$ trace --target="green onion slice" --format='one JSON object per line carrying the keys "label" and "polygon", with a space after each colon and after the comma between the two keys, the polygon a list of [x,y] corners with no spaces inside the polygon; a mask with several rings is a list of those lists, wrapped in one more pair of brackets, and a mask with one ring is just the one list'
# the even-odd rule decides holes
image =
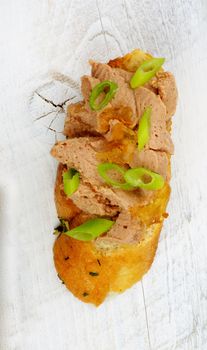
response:
{"label": "green onion slice", "polygon": [[151,79],[157,72],[161,67],[163,64],[165,60],[164,58],[154,58],[150,60],[148,60],[146,61],[141,64],[135,73],[132,77],[130,81],[131,88],[133,88],[133,89],[143,85]]}
{"label": "green onion slice", "polygon": [[150,125],[151,109],[152,111],[151,107],[147,107],[144,112],[140,120],[138,130],[137,136],[138,140],[138,150],[141,151],[148,142],[150,137]]}
{"label": "green onion slice", "polygon": [[134,168],[127,171],[126,172],[124,176],[125,180],[131,185],[135,187],[139,187],[143,189],[152,190],[156,190],[161,189],[164,185],[165,182],[163,177],[160,175],[154,172],[142,167],[137,167],[139,168]]}
{"label": "green onion slice", "polygon": [[68,170],[69,171],[63,173],[63,179],[64,191],[67,196],[71,196],[78,188],[80,180],[80,177],[79,172],[72,168]]}
{"label": "green onion slice", "polygon": [[106,232],[112,227],[115,222],[107,219],[100,218],[96,218],[87,221],[81,225],[75,228],[63,233],[75,239],[83,241],[89,241],[94,239]]}
{"label": "green onion slice", "polygon": [[114,170],[119,173],[124,177],[126,170],[123,168],[114,163],[103,163],[98,165],[98,171],[99,175],[103,178],[108,185],[111,185],[116,188],[120,188],[125,190],[129,190],[133,189],[133,186],[125,182],[123,183],[114,180],[107,175],[107,172],[111,170]]}
{"label": "green onion slice", "polygon": [[[114,96],[118,89],[118,85],[114,82],[107,80],[98,84],[92,89],[91,94],[89,100],[89,104],[92,110],[98,111],[99,110],[103,109],[111,100]],[[98,104],[96,104],[96,100],[99,96],[107,87],[109,89],[105,95],[104,99]]]}

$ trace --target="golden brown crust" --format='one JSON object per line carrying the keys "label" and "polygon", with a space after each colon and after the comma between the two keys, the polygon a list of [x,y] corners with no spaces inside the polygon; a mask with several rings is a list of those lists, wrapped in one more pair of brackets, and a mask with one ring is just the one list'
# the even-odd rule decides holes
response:
{"label": "golden brown crust", "polygon": [[152,236],[151,234],[138,244],[134,245],[121,245],[118,247],[107,250],[97,248],[93,242],[82,242],[71,238],[63,234],[59,236],[54,245],[54,259],[56,268],[59,276],[69,290],[77,297],[84,302],[91,303],[98,305],[102,303],[109,292],[121,292],[130,287],[141,278],[148,270],[152,264],[157,247],[160,232],[163,223],[154,224]]}

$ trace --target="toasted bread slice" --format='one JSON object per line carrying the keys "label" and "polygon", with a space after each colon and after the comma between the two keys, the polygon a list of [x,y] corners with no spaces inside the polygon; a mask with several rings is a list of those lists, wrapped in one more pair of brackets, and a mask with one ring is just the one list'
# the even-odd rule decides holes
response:
{"label": "toasted bread slice", "polygon": [[[148,271],[153,261],[155,254],[169,196],[170,192],[168,184],[162,189],[148,208],[144,207],[139,208],[140,216],[148,225],[143,241],[136,244],[119,244],[102,242],[96,243],[79,241],[62,234],[56,239],[54,247],[54,262],[59,276],[66,286],[73,294],[84,302],[91,303],[98,305],[102,303],[109,292],[122,292],[141,279],[144,274]],[[58,168],[55,190],[55,199],[58,216],[68,220],[75,216],[77,225],[81,224],[80,211],[65,195],[62,189],[62,176],[63,166],[60,164]]]}
{"label": "toasted bread slice", "polygon": [[156,251],[162,223],[151,225],[147,231],[145,239],[136,245],[111,245],[97,246],[91,242],[83,242],[70,238],[62,233],[56,241],[54,247],[54,255],[55,265],[58,272],[59,276],[69,290],[77,297],[84,302],[91,303],[98,305],[102,303],[109,292],[122,292],[141,279],[143,275],[147,272],[151,265]]}
{"label": "toasted bread slice", "polygon": [[[170,187],[167,182],[164,187],[155,193],[151,202],[147,205],[143,206],[138,205],[132,208],[132,214],[134,214],[147,226],[143,237],[141,241],[135,244],[123,244],[101,240],[87,242],[79,241],[62,234],[59,235],[54,244],[54,260],[56,269],[60,278],[68,289],[77,297],[84,302],[99,305],[103,302],[109,292],[122,292],[141,279],[149,269],[153,261],[156,251],[160,233],[163,224],[163,220],[167,217],[166,208],[170,194]],[[84,221],[84,215],[64,193],[62,181],[62,173],[64,166],[60,164],[58,168],[55,189],[55,200],[57,211],[59,217],[68,220],[75,218],[75,227]],[[139,50],[135,50],[122,58],[118,58],[108,63],[112,67],[121,68],[131,72],[135,71],[142,62],[153,57]],[[170,155],[168,169],[170,175]]]}

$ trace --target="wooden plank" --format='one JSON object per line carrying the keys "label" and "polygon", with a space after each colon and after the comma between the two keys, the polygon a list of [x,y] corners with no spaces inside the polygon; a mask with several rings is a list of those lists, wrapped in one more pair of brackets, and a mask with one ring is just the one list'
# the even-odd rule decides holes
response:
{"label": "wooden plank", "polygon": [[[207,147],[207,121],[205,113],[206,99],[207,52],[206,24],[207,8],[205,1],[159,0],[158,2],[129,0],[108,1],[104,0],[72,1],[64,0],[43,2],[39,0],[30,1],[2,1],[0,14],[1,74],[0,84],[2,97],[0,102],[2,127],[0,131],[1,146],[0,192],[1,218],[0,254],[3,260],[0,266],[0,290],[1,346],[3,350],[26,349],[60,349],[141,350],[196,349],[203,350],[207,348],[207,190],[206,184],[207,162],[205,151]],[[50,147],[62,129],[65,110],[67,104],[80,98],[79,77],[89,71],[88,58],[104,61],[123,54],[139,46],[157,55],[162,55],[168,58],[166,66],[175,73],[178,83],[180,99],[177,113],[174,119],[173,136],[175,143],[175,155],[172,166],[173,175],[171,200],[168,210],[170,214],[162,233],[156,258],[150,271],[141,282],[122,295],[110,298],[97,309],[79,302],[58,282],[52,261],[53,228],[57,222],[53,199],[53,186],[56,168],[56,164],[49,154]],[[48,125],[59,132],[48,130]]]}

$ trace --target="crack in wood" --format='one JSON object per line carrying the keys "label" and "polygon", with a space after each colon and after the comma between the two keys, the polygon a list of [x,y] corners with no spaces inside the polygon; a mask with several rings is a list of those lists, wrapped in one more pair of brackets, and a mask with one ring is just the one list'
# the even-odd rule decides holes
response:
{"label": "crack in wood", "polygon": [[47,129],[51,131],[56,133],[57,134],[62,134],[62,132],[60,131],[58,131],[50,127],[45,126]]}
{"label": "crack in wood", "polygon": [[[68,98],[61,103],[56,104],[55,102],[50,99],[47,98],[41,94],[36,90],[34,93],[39,97],[45,102],[52,105],[55,109],[48,112],[43,114],[33,120],[36,121],[37,121],[46,117],[51,114],[56,113],[55,117],[52,120],[47,128],[49,130],[51,126],[57,117],[60,112],[63,111],[63,108],[66,103],[73,100],[73,99],[77,97],[75,95],[69,98]],[[58,110],[55,110],[57,109],[58,107]]]}
{"label": "crack in wood", "polygon": [[[123,0],[123,4],[126,15],[127,21],[128,31],[130,34],[130,22],[127,8],[126,1],[127,0]],[[131,36],[127,35],[128,41],[130,40],[131,42]],[[127,46],[129,50],[129,45],[127,41]]]}
{"label": "crack in wood", "polygon": [[69,101],[73,100],[76,96],[72,96],[72,97],[67,99],[61,103],[59,104],[54,103],[53,101],[45,97],[39,93],[40,92],[35,91],[35,94],[39,96],[41,99],[45,101],[45,102],[50,104],[56,108],[59,107],[61,109],[63,109],[63,106]]}
{"label": "crack in wood", "polygon": [[125,51],[123,51],[119,42],[114,35],[107,31],[107,30],[103,30],[105,31],[102,31],[92,36],[89,40],[90,41],[92,41],[101,35],[104,34],[109,36],[112,37],[117,44],[119,48],[121,53],[122,53],[123,56],[124,52]]}
{"label": "crack in wood", "polygon": [[148,342],[149,346],[149,350],[152,350],[151,345],[150,337],[149,326],[147,311],[146,306],[145,294],[144,292],[143,281],[141,281],[141,286],[142,290],[143,300],[144,305],[145,315],[147,330]]}
{"label": "crack in wood", "polygon": [[54,118],[52,119],[47,129],[48,129],[47,133],[49,131],[52,125],[57,118],[58,116],[59,111],[57,111]]}
{"label": "crack in wood", "polygon": [[52,111],[50,111],[34,119],[36,120],[33,121],[37,121],[55,112],[53,109]]}
{"label": "crack in wood", "polygon": [[109,32],[106,30],[105,32],[108,36],[112,37],[117,44],[122,54],[123,55],[124,55],[124,51],[123,51],[119,42],[114,35]]}
{"label": "crack in wood", "polygon": [[98,2],[98,0],[96,0],[96,4],[98,11],[99,19],[101,24],[102,30],[103,36],[104,34],[104,39],[107,51],[107,57],[108,55],[107,59],[109,60],[110,55],[109,54],[109,49],[108,44],[106,39],[106,35],[103,24],[100,10]]}
{"label": "crack in wood", "polygon": [[62,131],[57,131],[57,130],[52,128],[45,125],[44,126],[47,130],[46,134],[47,133],[49,132],[47,131],[52,131],[54,133],[55,139],[53,143],[52,141],[52,145],[57,142],[58,142],[58,138],[57,134],[61,134],[62,136]]}

